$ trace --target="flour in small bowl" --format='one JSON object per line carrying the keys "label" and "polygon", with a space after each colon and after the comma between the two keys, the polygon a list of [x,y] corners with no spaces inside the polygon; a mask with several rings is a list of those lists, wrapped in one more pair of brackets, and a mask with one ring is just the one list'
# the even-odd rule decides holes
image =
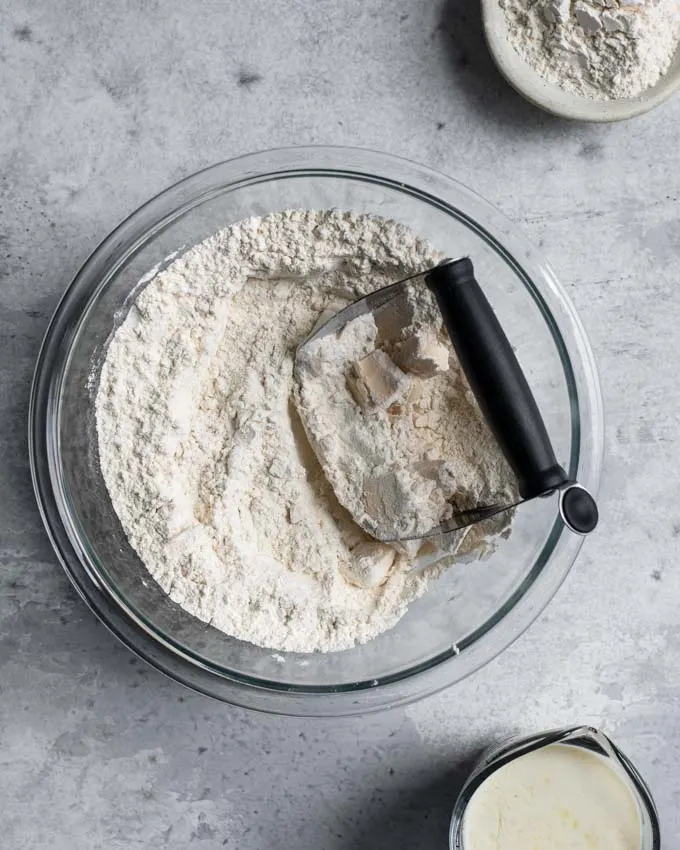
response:
{"label": "flour in small bowl", "polygon": [[497,0],[506,13],[509,40],[516,52],[530,64],[547,82],[556,84],[569,93],[597,100],[633,98],[657,83],[668,70],[678,49],[680,40],[680,0]]}
{"label": "flour in small bowl", "polygon": [[[386,546],[362,529],[336,495],[339,478],[325,475],[306,434],[297,409],[293,366],[296,349],[327,309],[337,309],[369,291],[430,266],[440,258],[434,248],[394,220],[337,211],[288,211],[233,224],[186,252],[146,284],[110,341],[95,402],[101,470],[114,508],[131,545],[160,587],[186,611],[232,636],[275,650],[305,652],[342,650],[367,641],[393,626],[444,567],[446,560],[422,571],[411,569],[419,546]],[[459,439],[470,444],[484,438],[489,451],[472,454],[477,487],[505,484],[502,459],[465,387],[452,379],[436,390],[455,417],[457,404],[474,427],[460,429]],[[478,526],[449,538],[444,555],[482,550],[502,528]],[[434,436],[432,451],[441,451]]]}

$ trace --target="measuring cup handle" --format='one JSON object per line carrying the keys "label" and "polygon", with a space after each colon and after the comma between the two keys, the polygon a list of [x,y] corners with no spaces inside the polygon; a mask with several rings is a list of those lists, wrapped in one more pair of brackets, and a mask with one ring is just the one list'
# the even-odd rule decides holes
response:
{"label": "measuring cup handle", "polygon": [[426,283],[435,296],[447,331],[475,397],[506,458],[518,479],[520,495],[525,500],[563,488],[568,482],[567,474],[557,461],[545,426],[532,393],[505,333],[474,275],[473,265],[469,257],[445,262],[431,270],[425,277]]}

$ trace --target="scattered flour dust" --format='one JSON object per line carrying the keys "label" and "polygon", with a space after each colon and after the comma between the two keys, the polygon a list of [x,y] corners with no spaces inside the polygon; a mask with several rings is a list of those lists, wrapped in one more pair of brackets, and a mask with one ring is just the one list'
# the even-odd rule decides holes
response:
{"label": "scattered flour dust", "polygon": [[555,83],[568,92],[599,100],[635,97],[658,82],[670,66],[680,41],[680,0],[498,0],[507,17],[509,38],[515,50],[548,82]]}
{"label": "scattered flour dust", "polygon": [[[186,611],[235,637],[275,650],[304,652],[341,650],[368,640],[393,626],[444,566],[412,571],[413,547],[389,547],[373,539],[341,505],[308,440],[295,404],[293,366],[296,349],[327,308],[337,309],[366,292],[432,265],[439,257],[433,248],[400,224],[380,218],[337,211],[290,211],[236,223],[187,251],[145,285],[110,341],[95,402],[101,468],[114,508],[131,545],[161,588]],[[455,395],[463,399],[466,417],[481,416],[452,376],[448,391],[433,383],[434,413],[420,413],[431,426],[445,405],[455,415]],[[414,376],[425,361],[442,357],[419,338],[402,352]],[[449,541],[449,552],[477,549],[488,543],[478,527]],[[477,473],[484,478],[489,470],[483,463]],[[490,463],[498,471],[498,457]]]}

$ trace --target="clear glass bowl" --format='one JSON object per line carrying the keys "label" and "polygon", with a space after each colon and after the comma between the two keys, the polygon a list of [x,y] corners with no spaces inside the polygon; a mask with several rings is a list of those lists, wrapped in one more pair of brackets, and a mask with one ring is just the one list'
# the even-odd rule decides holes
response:
{"label": "clear glass bowl", "polygon": [[312,147],[268,151],[221,163],[177,183],[132,214],[96,249],[72,282],[52,319],[37,363],[30,406],[30,453],[35,491],[51,541],[72,582],[100,619],[128,646],[159,669],[196,690],[253,709],[299,715],[339,715],[365,712],[415,699],[452,684],[481,667],[516,639],[541,611],[562,583],[582,542],[564,529],[554,499],[536,500],[519,509],[511,536],[488,559],[453,566],[393,629],[362,646],[335,654],[280,654],[232,638],[189,615],[163,593],[128,544],[108,496],[99,468],[94,412],[98,375],[108,340],[143,278],[215,231],[241,219],[293,208],[339,208],[399,219],[451,257],[469,253],[486,292],[516,350],[544,416],[560,462],[593,493],[597,492],[602,458],[603,418],[597,375],[589,345],[574,310],[550,268],[508,220],[469,189],[433,170],[387,155],[362,150]]}

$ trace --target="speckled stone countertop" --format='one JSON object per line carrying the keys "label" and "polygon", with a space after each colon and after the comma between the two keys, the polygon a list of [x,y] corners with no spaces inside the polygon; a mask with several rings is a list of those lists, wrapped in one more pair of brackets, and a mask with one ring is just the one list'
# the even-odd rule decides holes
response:
{"label": "speckled stone countertop", "polygon": [[[17,850],[92,850],[135,847],[330,850],[445,847],[452,800],[471,754],[499,735],[581,721],[603,726],[640,766],[658,800],[667,850],[680,843],[680,405],[677,322],[680,315],[680,96],[650,115],[615,126],[588,126],[555,120],[524,103],[497,75],[482,43],[477,2],[409,0],[248,0],[244,2],[4,0],[0,14],[0,464],[0,845]],[[587,542],[568,580],[542,617],[509,651],[461,685],[410,707],[358,720],[301,721],[248,714],[188,692],[139,662],[97,622],[69,586],[42,529],[31,488],[26,445],[27,402],[32,369],[47,322],[68,281],[85,257],[122,217],[173,181],[217,160],[261,148],[302,143],[341,143],[383,149],[434,166],[471,185],[524,227],[557,269],[585,322],[601,371],[608,427],[600,532]]]}

